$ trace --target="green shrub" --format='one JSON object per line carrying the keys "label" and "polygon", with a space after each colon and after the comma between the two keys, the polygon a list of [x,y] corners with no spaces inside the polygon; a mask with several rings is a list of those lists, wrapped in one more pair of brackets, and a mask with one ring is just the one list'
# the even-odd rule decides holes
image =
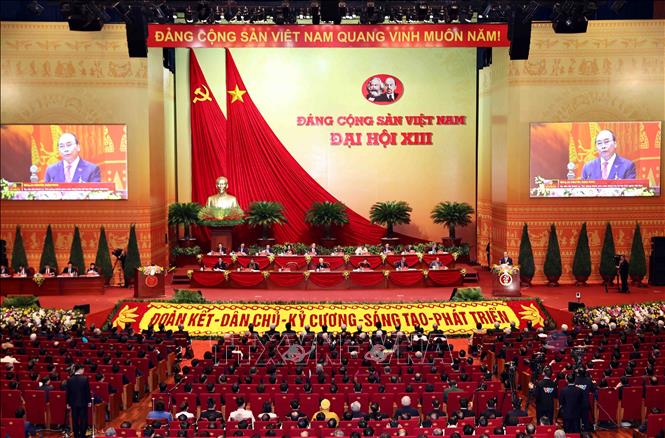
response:
{"label": "green shrub", "polygon": [[562,273],[562,267],[560,249],[555,225],[553,223],[550,228],[548,246],[544,266],[544,274],[549,278],[560,277]]}
{"label": "green shrub", "polygon": [[523,227],[519,250],[518,263],[520,270],[522,276],[530,278],[533,278],[535,271],[535,265],[533,252],[528,232],[528,225],[525,223]]}
{"label": "green shrub", "polygon": [[49,224],[47,228],[46,234],[45,238],[41,257],[39,267],[37,271],[42,270],[47,263],[55,272],[58,272],[58,266],[56,257],[55,252],[51,225]]}
{"label": "green shrub", "polygon": [[480,287],[466,287],[464,288],[457,288],[457,293],[450,301],[458,302],[465,301],[480,301],[484,300]]}
{"label": "green shrub", "polygon": [[616,276],[616,267],[614,259],[616,253],[611,226],[609,221],[606,226],[605,234],[601,253],[600,268],[600,273],[603,278],[611,283],[612,279]]}
{"label": "green shrub", "polygon": [[200,291],[195,290],[183,289],[176,289],[175,294],[173,299],[169,300],[170,302],[175,303],[182,304],[186,303],[191,304],[201,304],[209,302],[202,296]]}
{"label": "green shrub", "polygon": [[629,273],[631,277],[640,278],[644,278],[647,272],[647,266],[643,242],[642,238],[640,225],[636,224],[631,248],[630,259]]}
{"label": "green shrub", "polygon": [[590,276],[592,268],[591,263],[591,258],[588,237],[586,223],[583,223],[581,231],[578,240],[573,263],[573,275],[576,277],[584,277],[588,278]]}
{"label": "green shrub", "polygon": [[24,266],[27,270],[28,263],[22,236],[21,231],[21,227],[17,224],[15,234],[14,245],[12,251],[12,256],[11,265],[14,272],[18,271],[19,266]]}
{"label": "green shrub", "polygon": [[4,299],[2,306],[5,307],[18,307],[22,308],[27,307],[39,307],[39,300],[37,296],[31,295],[18,295],[14,296],[9,296]]}

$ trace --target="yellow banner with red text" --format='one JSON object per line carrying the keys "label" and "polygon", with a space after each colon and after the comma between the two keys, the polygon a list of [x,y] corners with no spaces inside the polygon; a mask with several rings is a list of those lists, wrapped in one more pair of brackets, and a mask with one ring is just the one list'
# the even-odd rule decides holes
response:
{"label": "yellow banner with red text", "polygon": [[290,323],[292,329],[299,332],[307,327],[314,331],[320,331],[324,324],[330,332],[339,332],[344,325],[350,329],[361,325],[364,331],[373,330],[379,321],[384,331],[394,331],[398,325],[402,331],[410,332],[420,325],[426,332],[436,325],[447,334],[470,334],[479,323],[485,328],[493,327],[497,321],[503,329],[513,323],[520,329],[530,323],[535,328],[545,325],[545,315],[539,304],[533,300],[515,300],[510,301],[451,302],[406,303],[346,304],[309,303],[289,304],[230,303],[208,304],[178,304],[162,302],[123,302],[113,319],[113,325],[122,328],[128,323],[136,330],[145,330],[151,325],[164,325],[166,330],[177,330],[180,324],[191,336],[220,336],[226,333],[244,333],[251,324],[257,332],[267,331],[273,324],[279,332],[284,330],[286,324]]}

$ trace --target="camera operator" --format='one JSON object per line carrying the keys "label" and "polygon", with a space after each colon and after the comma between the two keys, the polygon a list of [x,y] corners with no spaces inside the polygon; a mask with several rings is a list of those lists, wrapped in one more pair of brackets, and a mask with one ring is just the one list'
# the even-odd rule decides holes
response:
{"label": "camera operator", "polygon": [[544,416],[554,421],[554,399],[557,398],[557,384],[551,379],[552,375],[551,367],[545,366],[542,373],[543,378],[535,384],[531,383],[528,385],[533,391],[533,395],[536,406],[536,418],[538,422]]}
{"label": "camera operator", "polygon": [[584,368],[578,368],[576,373],[575,384],[584,394],[581,412],[582,431],[593,431],[593,426],[590,420],[590,411],[589,394],[592,394],[595,398],[596,390],[594,383]]}
{"label": "camera operator", "polygon": [[619,259],[618,270],[621,282],[621,293],[629,293],[628,283],[629,267],[629,263],[625,256],[621,255]]}

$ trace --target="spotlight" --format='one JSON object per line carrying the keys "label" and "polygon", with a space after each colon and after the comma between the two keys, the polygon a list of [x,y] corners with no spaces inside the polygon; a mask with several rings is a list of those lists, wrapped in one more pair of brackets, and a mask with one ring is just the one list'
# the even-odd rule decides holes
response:
{"label": "spotlight", "polygon": [[540,5],[538,1],[533,0],[528,3],[528,4],[524,6],[523,22],[525,23],[531,20],[535,14]]}
{"label": "spotlight", "polygon": [[37,0],[33,0],[27,7],[28,11],[37,16],[41,15],[44,10],[44,8]]}

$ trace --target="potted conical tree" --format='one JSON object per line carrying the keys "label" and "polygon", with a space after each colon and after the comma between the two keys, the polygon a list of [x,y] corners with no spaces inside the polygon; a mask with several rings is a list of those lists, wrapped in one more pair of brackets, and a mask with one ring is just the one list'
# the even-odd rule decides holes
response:
{"label": "potted conical tree", "polygon": [[474,213],[474,209],[468,203],[462,202],[456,202],[446,201],[436,205],[431,212],[431,218],[434,223],[443,225],[448,228],[449,238],[442,238],[443,247],[459,246],[461,243],[461,238],[456,238],[456,226],[463,227],[469,225],[472,221],[471,215]]}
{"label": "potted conical tree", "polygon": [[110,256],[110,252],[107,240],[104,226],[102,226],[100,230],[100,234],[98,242],[97,255],[96,253],[95,263],[99,271],[100,275],[105,278],[105,283],[108,285],[113,274],[113,267]]}
{"label": "potted conical tree", "polygon": [[523,285],[527,286],[531,286],[531,282],[535,273],[535,265],[533,253],[528,231],[528,227],[526,222],[523,227],[518,258],[518,264],[520,268],[520,280]]}
{"label": "potted conical tree", "polygon": [[[168,224],[176,227],[176,237],[181,247],[191,247],[195,245],[196,238],[192,237],[191,232],[191,225],[196,225],[199,221],[198,214],[202,207],[199,203],[192,202],[186,203],[174,203],[169,206],[168,213]],[[182,225],[184,230],[184,237],[180,240],[179,233],[179,225]]]}
{"label": "potted conical tree", "polygon": [[589,244],[586,223],[583,223],[578,240],[573,262],[573,272],[576,282],[576,286],[587,286],[586,282],[590,276],[592,268]]}
{"label": "potted conical tree", "polygon": [[544,273],[548,281],[548,286],[559,286],[558,282],[562,274],[562,268],[560,250],[555,225],[552,223],[550,230],[547,251],[544,266]]}
{"label": "potted conical tree", "polygon": [[11,267],[14,272],[18,271],[19,267],[23,266],[27,268],[28,264],[23,240],[21,230],[21,228],[18,224],[16,227],[14,243],[12,250]]}
{"label": "potted conical tree", "polygon": [[80,274],[84,274],[86,271],[86,269],[80,234],[79,227],[75,226],[73,239],[71,244],[69,260],[78,271]]}
{"label": "potted conical tree", "polygon": [[49,264],[50,268],[57,272],[58,272],[58,266],[55,251],[51,225],[49,224],[47,228],[42,252],[39,267],[37,272],[42,269],[43,269],[46,264]]}
{"label": "potted conical tree", "polygon": [[137,270],[141,265],[140,255],[136,233],[135,228],[135,224],[130,224],[130,232],[123,272],[124,276],[125,286],[133,283],[135,274]]}
{"label": "potted conical tree", "polygon": [[386,236],[380,240],[384,243],[389,243],[392,247],[399,242],[399,238],[394,236],[394,225],[405,224],[410,224],[410,216],[412,209],[406,201],[383,201],[381,202],[376,202],[371,208],[369,213],[370,221],[376,224],[385,225],[387,228]]}
{"label": "potted conical tree", "polygon": [[319,227],[323,229],[323,234],[322,243],[326,246],[333,246],[337,239],[332,236],[332,226],[343,226],[349,222],[348,215],[346,211],[346,206],[340,202],[322,201],[324,202],[314,202],[311,207],[306,213],[305,218],[305,222],[315,227]]}
{"label": "potted conical tree", "polygon": [[606,226],[602,249],[601,251],[600,270],[601,277],[606,285],[612,285],[617,274],[617,270],[615,262],[615,257],[616,253],[611,226],[609,221]]}
{"label": "potted conical tree", "polygon": [[283,224],[287,221],[283,213],[283,207],[281,203],[273,201],[256,201],[249,205],[245,219],[248,225],[253,228],[258,227],[262,228],[261,238],[257,240],[257,243],[262,246],[274,244],[275,240],[271,235],[271,231],[274,225],[279,224]]}
{"label": "potted conical tree", "polygon": [[642,238],[640,225],[637,223],[635,229],[631,248],[630,259],[629,274],[633,284],[640,287],[644,287],[642,281],[646,275],[647,270],[645,253]]}

